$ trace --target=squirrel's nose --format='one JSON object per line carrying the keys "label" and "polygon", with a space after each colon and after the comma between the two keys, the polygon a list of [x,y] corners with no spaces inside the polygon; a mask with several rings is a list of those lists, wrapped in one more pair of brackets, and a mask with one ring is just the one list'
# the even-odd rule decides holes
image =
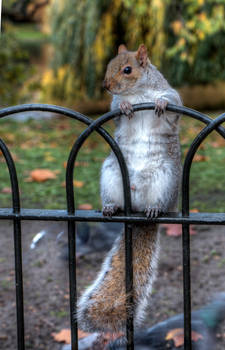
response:
{"label": "squirrel's nose", "polygon": [[108,80],[106,78],[103,82],[102,86],[104,87],[102,88],[109,89],[110,88],[110,84]]}

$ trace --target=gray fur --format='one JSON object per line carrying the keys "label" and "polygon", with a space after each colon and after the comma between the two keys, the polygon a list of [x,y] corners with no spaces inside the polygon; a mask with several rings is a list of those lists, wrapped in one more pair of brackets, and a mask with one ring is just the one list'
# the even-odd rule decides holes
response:
{"label": "gray fur", "polygon": [[[181,172],[179,133],[179,118],[177,114],[166,111],[159,117],[152,111],[135,112],[131,119],[124,115],[116,120],[115,138],[124,156],[128,169],[131,187],[132,211],[139,212],[153,209],[154,213],[171,211],[176,208]],[[177,92],[171,88],[160,72],[148,60],[148,64],[143,71],[142,75],[135,84],[123,93],[116,93],[115,88],[111,109],[120,108],[121,102],[126,101],[132,104],[150,102],[156,102],[159,98],[164,99],[170,103],[181,105],[181,100]],[[156,275],[157,267],[157,259],[159,252],[159,243],[156,225],[150,224],[146,229],[146,225],[135,225],[133,231],[133,237],[143,236],[148,228],[157,238],[151,242],[152,253],[149,263],[149,268],[145,273],[148,281],[143,285],[142,281],[138,282],[139,276],[135,276],[138,299],[134,312],[135,324],[140,324],[144,317],[147,304],[153,281]],[[124,203],[121,173],[116,157],[112,152],[103,163],[101,174],[101,195],[103,207],[117,207],[123,211]],[[88,319],[87,314],[93,292],[97,290],[101,295],[101,286],[107,273],[111,268],[112,257],[117,253],[121,236],[115,243],[105,260],[99,275],[91,287],[87,290],[79,301],[78,318],[83,329],[93,331],[100,330],[97,326],[93,326],[92,321]],[[118,329],[124,328],[123,320],[118,320]],[[104,331],[108,329],[106,320]]]}
{"label": "gray fur", "polygon": [[[136,113],[132,119],[123,116],[116,122],[115,138],[123,153],[128,168],[131,185],[135,184],[136,190],[131,193],[133,210],[142,212],[148,207],[160,206],[163,212],[176,208],[178,190],[181,172],[179,132],[179,116],[175,113],[165,111],[160,117],[156,116],[154,111],[142,111]],[[155,102],[160,98],[166,99],[170,103],[182,105],[181,100],[177,92],[171,88],[160,72],[153,65],[149,63],[141,78],[136,82],[134,87],[130,89],[123,95],[114,95],[111,108],[119,108],[122,101],[127,101],[132,104],[148,102]],[[115,156],[112,152],[103,164],[101,175],[101,195],[103,207],[109,203],[114,203],[123,211],[124,207],[122,181],[119,166]]]}

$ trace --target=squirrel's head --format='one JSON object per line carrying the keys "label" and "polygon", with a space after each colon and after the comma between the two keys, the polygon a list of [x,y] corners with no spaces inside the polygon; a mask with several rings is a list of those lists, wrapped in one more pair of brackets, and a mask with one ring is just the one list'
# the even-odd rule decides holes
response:
{"label": "squirrel's head", "polygon": [[118,49],[118,55],[109,62],[103,84],[103,87],[107,89],[110,93],[115,94],[130,94],[135,93],[135,90],[138,86],[138,82],[141,81],[147,67],[150,63],[148,57],[147,50],[144,44],[139,46],[138,51],[132,52],[128,51],[125,45],[120,45]]}

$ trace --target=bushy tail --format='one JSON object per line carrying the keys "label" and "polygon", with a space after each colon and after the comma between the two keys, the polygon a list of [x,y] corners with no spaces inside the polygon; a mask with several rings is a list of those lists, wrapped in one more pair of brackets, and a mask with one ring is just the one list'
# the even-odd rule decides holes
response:
{"label": "bushy tail", "polygon": [[[101,268],[99,275],[93,283],[84,293],[81,297],[78,304],[78,313],[77,315],[79,327],[85,331],[94,332],[110,331],[111,332],[124,331],[126,324],[126,304],[125,281],[125,249],[124,234],[122,234],[115,242],[111,250],[106,257]],[[158,229],[156,224],[147,225],[137,224],[133,225],[133,260],[134,282],[134,315],[135,323],[139,324],[144,317],[145,309],[148,303],[149,294],[150,294],[157,266],[157,257],[159,249],[159,239],[157,233]]]}

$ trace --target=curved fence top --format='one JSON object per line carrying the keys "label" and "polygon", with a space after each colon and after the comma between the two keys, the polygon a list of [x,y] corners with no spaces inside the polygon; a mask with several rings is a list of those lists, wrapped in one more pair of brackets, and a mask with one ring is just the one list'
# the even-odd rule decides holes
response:
{"label": "curved fence top", "polygon": [[[75,207],[74,198],[73,177],[75,161],[79,151],[86,139],[91,135],[93,131],[97,131],[105,140],[109,145],[117,158],[121,171],[123,183],[125,210],[126,215],[129,215],[131,211],[131,200],[129,176],[126,164],[122,153],[116,141],[101,126],[108,121],[123,114],[119,109],[108,112],[93,121],[92,119],[80,113],[64,107],[46,104],[25,104],[6,108],[0,110],[0,118],[23,112],[40,111],[54,113],[72,118],[87,125],[88,126],[81,134],[75,142],[71,150],[67,164],[66,175],[67,207],[70,214],[74,213]],[[183,215],[188,215],[189,209],[189,182],[191,165],[194,155],[201,143],[209,133],[215,130],[225,139],[225,130],[221,125],[224,120],[224,114],[214,119],[212,119],[204,114],[189,108],[168,104],[167,110],[188,116],[200,121],[207,125],[194,140],[186,156],[184,164],[182,191],[182,209]],[[15,165],[11,155],[5,143],[1,140],[0,144],[0,148],[6,160],[10,176],[12,191],[13,208],[16,213],[20,210],[20,204],[18,183]],[[134,112],[145,110],[152,110],[156,107],[154,103],[142,103],[133,105]]]}
{"label": "curved fence top", "polygon": [[[10,176],[13,201],[13,214],[9,209],[0,210],[0,218],[14,219],[15,260],[16,282],[17,327],[18,349],[25,350],[24,333],[23,302],[22,250],[21,237],[21,220],[60,220],[68,222],[69,269],[70,291],[71,340],[71,349],[77,350],[77,322],[74,316],[76,312],[76,264],[75,249],[76,245],[75,226],[75,221],[103,221],[102,215],[95,211],[82,211],[74,214],[75,209],[73,181],[75,160],[85,140],[95,131],[99,133],[109,145],[117,158],[121,171],[123,184],[125,207],[125,215],[114,217],[114,221],[125,222],[125,260],[127,301],[132,301],[133,286],[132,249],[132,228],[131,223],[140,222],[140,218],[131,213],[131,202],[129,176],[126,164],[122,153],[117,143],[101,126],[106,122],[122,114],[119,109],[106,113],[94,121],[86,116],[73,110],[57,106],[40,104],[29,104],[6,108],[0,111],[0,118],[18,113],[33,111],[39,111],[55,113],[75,119],[87,125],[87,127],[80,135],[72,146],[67,164],[66,175],[67,211],[41,210],[30,209],[20,210],[19,189],[15,165],[9,150],[4,142],[0,138],[0,148],[6,161]],[[214,119],[192,109],[168,104],[167,110],[193,118],[202,122],[206,125],[193,141],[185,159],[183,171],[182,196],[182,214],[160,217],[155,219],[142,218],[141,223],[151,220],[163,223],[168,222],[172,223],[179,222],[183,224],[183,249],[184,313],[184,339],[185,349],[191,349],[191,299],[190,276],[190,247],[189,226],[193,219],[189,214],[189,185],[190,171],[193,158],[200,145],[214,129],[225,139],[225,130],[221,125],[225,120],[225,113]],[[225,213],[217,216],[210,214],[206,217],[206,213],[195,213],[199,224],[225,224]],[[133,349],[133,318],[127,316],[127,335],[128,340],[127,349]],[[152,110],[156,107],[154,103],[146,103],[133,106],[134,112],[145,110]]]}

